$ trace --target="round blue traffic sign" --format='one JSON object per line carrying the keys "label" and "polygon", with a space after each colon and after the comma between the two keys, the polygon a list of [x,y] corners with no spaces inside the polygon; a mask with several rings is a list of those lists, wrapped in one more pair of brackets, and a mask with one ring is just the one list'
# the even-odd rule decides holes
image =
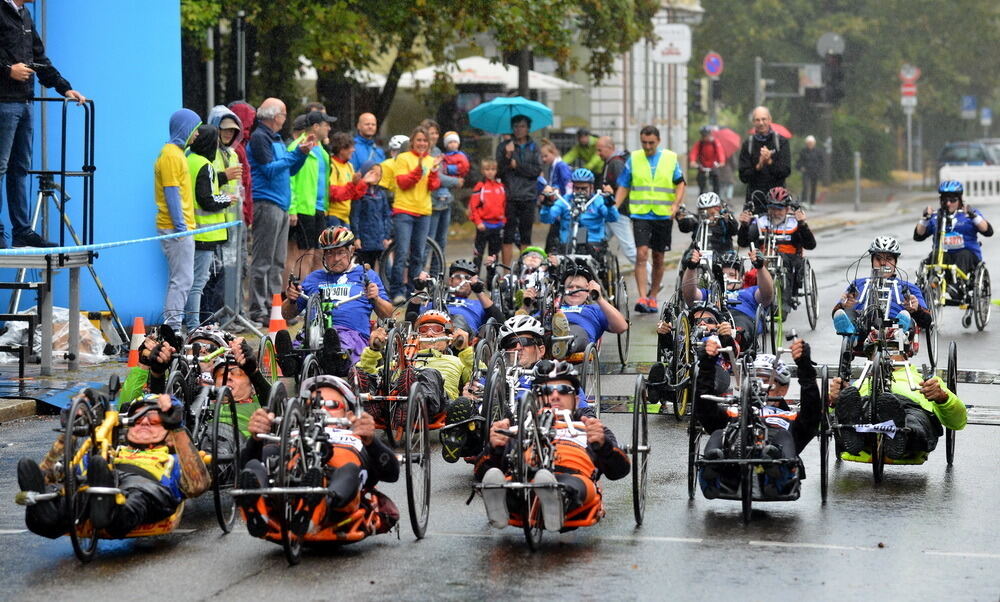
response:
{"label": "round blue traffic sign", "polygon": [[721,75],[724,67],[722,56],[715,52],[710,52],[705,55],[703,62],[703,68],[707,75],[711,77],[717,77]]}

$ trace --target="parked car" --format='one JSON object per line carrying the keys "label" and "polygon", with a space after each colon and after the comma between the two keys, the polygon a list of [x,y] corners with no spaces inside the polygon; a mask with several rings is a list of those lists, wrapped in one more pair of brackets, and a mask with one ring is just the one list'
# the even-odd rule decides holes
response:
{"label": "parked car", "polygon": [[1000,164],[1000,152],[994,153],[991,147],[980,141],[970,141],[968,142],[956,142],[946,143],[942,148],[937,159],[937,169],[935,173],[936,178],[939,184],[941,168],[947,165],[995,165]]}

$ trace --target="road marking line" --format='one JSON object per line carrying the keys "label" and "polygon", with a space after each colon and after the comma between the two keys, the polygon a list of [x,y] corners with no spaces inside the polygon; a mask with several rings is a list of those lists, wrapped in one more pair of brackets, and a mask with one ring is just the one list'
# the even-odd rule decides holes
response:
{"label": "road marking line", "polygon": [[18,534],[27,532],[27,529],[0,529],[0,535]]}
{"label": "road marking line", "polygon": [[991,553],[969,552],[958,552],[936,551],[924,551],[925,554],[929,555],[940,556],[961,557],[984,558],[989,558],[1000,559],[1000,554]]}
{"label": "road marking line", "polygon": [[751,540],[747,544],[757,546],[768,546],[779,547],[802,548],[838,550],[855,551],[874,551],[879,548],[872,547],[850,546],[845,546],[829,544],[806,543],[800,542],[783,542],[773,541]]}
{"label": "road marking line", "polygon": [[602,539],[605,539],[617,541],[640,541],[663,542],[686,543],[701,544],[704,540],[701,538],[690,538],[663,536],[603,536]]}

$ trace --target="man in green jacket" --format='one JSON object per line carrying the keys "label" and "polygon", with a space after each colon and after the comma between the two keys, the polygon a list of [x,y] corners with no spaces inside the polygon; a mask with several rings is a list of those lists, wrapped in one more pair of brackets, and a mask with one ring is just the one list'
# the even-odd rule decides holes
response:
{"label": "man in green jacket", "polygon": [[[286,281],[289,273],[300,279],[309,273],[322,267],[320,254],[312,252],[312,259],[299,259],[304,255],[318,248],[319,235],[325,227],[325,217],[329,196],[330,156],[323,145],[314,146],[301,169],[291,177],[291,199],[289,215],[288,258],[286,262]],[[296,118],[293,123],[294,140],[287,148],[292,151],[312,133],[318,141],[326,139],[336,118],[319,111],[312,111]]]}
{"label": "man in green jacket", "polygon": [[570,149],[563,157],[563,161],[574,168],[585,168],[594,173],[599,173],[603,167],[604,162],[597,152],[597,144],[598,138],[591,135],[588,129],[584,128],[580,128],[577,133],[577,144]]}
{"label": "man in green jacket", "polygon": [[[908,364],[894,369],[892,375],[891,392],[881,394],[874,401],[877,405],[877,423],[891,422],[895,429],[908,428],[894,431],[893,435],[884,437],[885,455],[891,463],[922,464],[936,447],[938,439],[943,433],[942,427],[954,430],[963,430],[967,421],[967,411],[964,403],[935,377],[924,380],[915,367]],[[830,402],[835,408],[837,420],[841,425],[867,424],[865,405],[871,402],[871,378],[844,388],[844,380],[835,377],[830,384]],[[871,451],[866,449],[863,435],[853,429],[844,428],[839,431],[844,448],[840,459],[863,462],[871,462]],[[919,390],[911,391],[910,382],[919,383]],[[894,361],[903,360],[902,354],[893,357]]]}

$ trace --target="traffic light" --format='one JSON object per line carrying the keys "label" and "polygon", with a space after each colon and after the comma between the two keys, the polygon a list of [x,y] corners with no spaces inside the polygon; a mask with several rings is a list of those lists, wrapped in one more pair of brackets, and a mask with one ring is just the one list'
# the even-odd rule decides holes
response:
{"label": "traffic light", "polygon": [[842,61],[842,55],[830,53],[826,55],[822,75],[827,103],[838,104],[843,98],[845,94],[844,75]]}
{"label": "traffic light", "polygon": [[706,113],[708,112],[708,78],[703,77],[698,79],[692,87],[692,97],[691,110]]}
{"label": "traffic light", "polygon": [[722,98],[721,79],[713,79],[710,84],[711,88],[711,97],[712,101],[716,102],[720,102]]}

